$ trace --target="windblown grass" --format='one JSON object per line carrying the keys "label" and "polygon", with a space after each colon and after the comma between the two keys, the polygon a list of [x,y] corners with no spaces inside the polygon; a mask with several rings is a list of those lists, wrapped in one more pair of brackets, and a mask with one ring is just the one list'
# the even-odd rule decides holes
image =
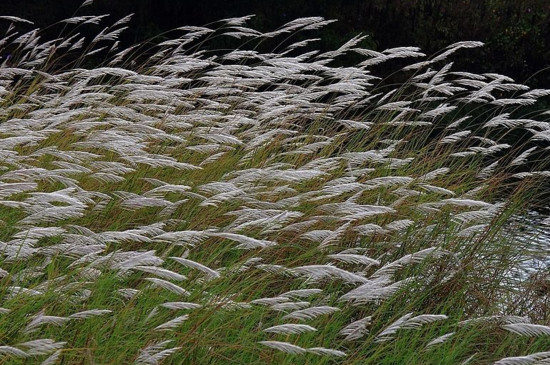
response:
{"label": "windblown grass", "polygon": [[[0,69],[0,358],[2,363],[83,364],[485,364],[533,364],[550,359],[548,316],[541,309],[545,296],[509,273],[520,261],[524,247],[515,243],[515,231],[503,230],[512,215],[540,198],[537,188],[550,173],[544,161],[550,133],[549,112],[536,109],[538,99],[550,94],[547,90],[532,90],[502,75],[453,71],[451,58],[464,49],[481,46],[480,42],[459,42],[428,58],[412,46],[378,52],[360,48],[361,36],[330,52],[300,52],[307,41],[292,43],[292,37],[330,23],[320,18],[300,18],[266,34],[246,27],[247,17],[222,20],[208,27],[181,27],[156,46],[140,45],[118,52],[116,40],[128,18],[106,28],[94,40],[80,40],[78,27],[106,20],[102,17],[77,17],[61,22],[67,25],[59,39],[44,41],[39,30],[21,34],[16,30],[27,21],[11,17],[1,18],[12,25],[0,44],[11,53]],[[388,75],[371,75],[373,65],[393,61],[405,82],[392,84]],[[207,52],[209,41],[225,37],[237,38],[243,45],[228,51]],[[355,66],[332,66],[334,61],[352,52],[365,58]],[[85,70],[86,59],[99,54],[106,56],[103,66]],[[264,41],[281,38],[281,44],[271,52],[256,51]]]}

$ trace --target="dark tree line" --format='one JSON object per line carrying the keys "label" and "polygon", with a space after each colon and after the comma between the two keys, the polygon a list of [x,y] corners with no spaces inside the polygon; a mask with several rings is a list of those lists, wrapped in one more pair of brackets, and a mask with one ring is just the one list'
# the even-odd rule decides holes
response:
{"label": "dark tree line", "polygon": [[[321,16],[339,21],[321,31],[320,35],[323,39],[319,47],[333,48],[359,33],[370,35],[363,45],[379,50],[391,47],[414,45],[419,46],[428,54],[436,52],[450,43],[462,40],[479,40],[486,43],[484,49],[462,53],[459,62],[477,72],[497,72],[507,74],[523,82],[538,71],[550,65],[550,2],[546,0],[283,0],[270,1],[246,0],[228,1],[224,0],[95,0],[93,5],[81,11],[87,14],[109,13],[113,21],[130,13],[135,13],[130,28],[121,40],[128,45],[182,25],[204,25],[222,18],[252,14],[256,14],[250,25],[258,30],[271,30],[294,18],[305,16]],[[35,21],[36,26],[43,27],[72,15],[83,0],[1,0],[0,5],[0,15],[15,15]],[[550,71],[543,71],[530,80],[530,85],[550,86]]]}

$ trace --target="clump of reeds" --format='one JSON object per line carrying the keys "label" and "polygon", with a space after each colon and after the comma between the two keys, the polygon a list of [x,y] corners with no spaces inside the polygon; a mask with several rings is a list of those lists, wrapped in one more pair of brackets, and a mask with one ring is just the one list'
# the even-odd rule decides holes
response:
{"label": "clump of reeds", "polygon": [[[480,42],[459,42],[428,58],[416,47],[401,47],[378,52],[362,48],[359,36],[331,52],[300,51],[315,39],[292,41],[294,36],[331,23],[319,17],[296,19],[266,34],[247,27],[248,17],[226,19],[207,27],[182,27],[148,50],[149,43],[118,51],[117,39],[129,17],[104,28],[93,40],[79,37],[78,27],[105,22],[106,16],[76,16],[63,22],[61,37],[47,41],[40,38],[40,30],[18,33],[29,22],[15,17],[0,17],[10,27],[0,44],[10,55],[0,66],[0,356],[2,363],[203,364],[241,363],[450,364],[470,363],[529,364],[547,362],[550,328],[539,314],[540,297],[522,292],[522,282],[510,274],[522,255],[509,230],[502,230],[511,215],[539,196],[536,189],[549,174],[544,158],[550,136],[549,111],[537,109],[537,100],[550,94],[548,90],[532,90],[503,75],[470,73],[453,69],[451,58],[469,48],[482,46]],[[406,82],[395,84],[370,72],[374,65],[393,61]],[[231,51],[208,51],[208,43],[228,36],[243,43]],[[334,62],[351,53],[364,59],[354,66],[336,66]],[[260,53],[256,48],[270,39],[282,39],[277,49]],[[100,55],[106,59],[97,67],[85,68],[88,59]]]}

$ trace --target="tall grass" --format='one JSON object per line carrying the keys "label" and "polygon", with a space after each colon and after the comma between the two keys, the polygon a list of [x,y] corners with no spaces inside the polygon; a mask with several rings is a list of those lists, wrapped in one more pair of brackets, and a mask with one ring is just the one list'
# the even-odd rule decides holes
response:
{"label": "tall grass", "polygon": [[[512,216],[541,199],[538,188],[549,174],[545,159],[549,135],[548,110],[537,110],[538,100],[550,94],[547,90],[532,90],[502,75],[454,71],[451,59],[480,42],[459,42],[428,58],[413,46],[377,52],[360,47],[361,36],[328,53],[300,51],[313,39],[294,43],[292,39],[330,23],[320,18],[300,18],[266,34],[246,27],[249,17],[226,19],[206,27],[180,27],[172,38],[117,50],[117,38],[129,18],[106,27],[95,39],[81,39],[77,32],[88,23],[105,22],[106,17],[77,16],[63,22],[59,39],[42,40],[40,30],[17,33],[29,21],[3,16],[1,20],[12,24],[1,42],[5,56],[0,71],[0,362],[12,364],[227,364],[534,364],[550,360],[545,287],[511,274],[524,256],[525,244],[517,244],[518,229],[507,229]],[[210,43],[230,36],[242,44],[226,51],[207,51]],[[334,66],[349,53],[364,58],[354,66]],[[391,74],[374,75],[378,63],[396,64]],[[86,69],[87,59],[100,55],[106,59],[100,66]],[[257,51],[276,38],[279,46],[269,52]]]}

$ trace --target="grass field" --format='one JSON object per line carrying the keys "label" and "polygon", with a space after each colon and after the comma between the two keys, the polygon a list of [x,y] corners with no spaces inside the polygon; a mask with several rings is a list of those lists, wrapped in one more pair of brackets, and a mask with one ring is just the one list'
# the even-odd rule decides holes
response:
{"label": "grass field", "polygon": [[[93,39],[80,39],[79,28],[107,21],[107,17],[77,16],[60,23],[60,38],[49,41],[41,38],[41,31],[19,32],[30,26],[26,20],[3,16],[0,21],[12,25],[0,43],[3,56],[0,77],[0,364],[542,364],[550,362],[548,284],[543,274],[526,278],[513,275],[529,247],[509,218],[532,205],[544,205],[550,112],[541,106],[550,92],[519,84],[504,75],[471,73],[453,69],[452,59],[482,43],[461,41],[428,57],[415,47],[401,47],[378,52],[362,48],[360,35],[332,52],[307,51],[316,40],[307,38],[329,22],[319,18],[300,18],[266,34],[246,27],[248,17],[227,19],[205,27],[181,27],[160,39],[119,51],[117,39],[129,18],[108,26]],[[241,45],[233,49],[212,51],[207,46],[227,37]],[[352,66],[339,66],[339,61],[351,54],[363,60]],[[375,74],[379,63],[395,66],[394,73]],[[279,45],[267,53],[258,49],[276,39]],[[98,55],[105,58],[100,66],[86,67]]]}

